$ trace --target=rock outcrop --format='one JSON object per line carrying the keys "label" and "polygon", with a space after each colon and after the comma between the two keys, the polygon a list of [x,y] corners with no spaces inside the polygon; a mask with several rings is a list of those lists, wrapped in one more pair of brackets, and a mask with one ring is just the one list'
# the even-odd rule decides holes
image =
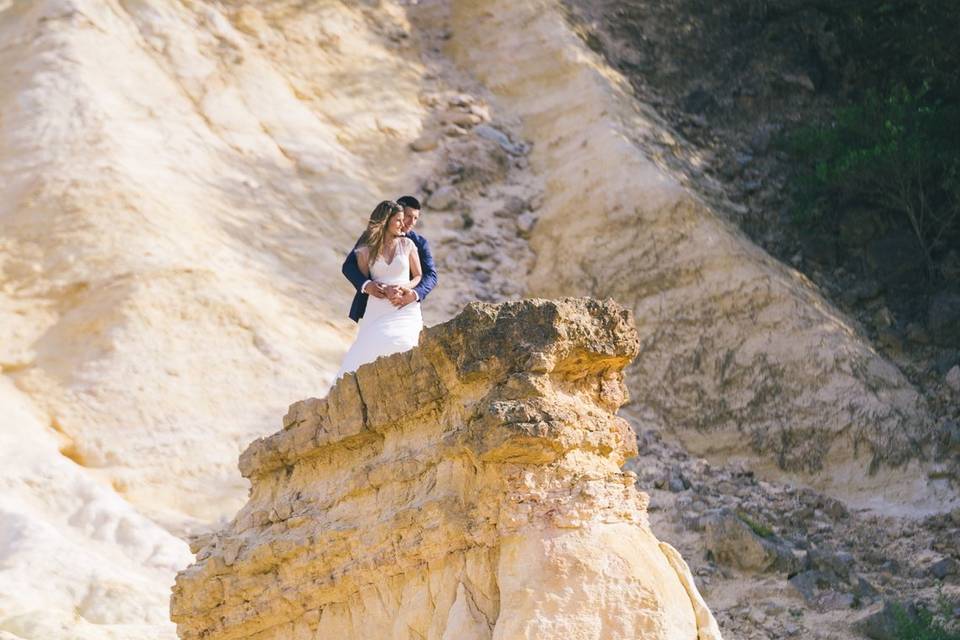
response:
{"label": "rock outcrop", "polygon": [[647,522],[646,495],[635,489],[635,475],[619,468],[636,450],[635,434],[614,412],[627,400],[622,371],[640,347],[630,314],[614,303],[582,299],[524,301],[499,305],[471,304],[457,318],[426,330],[417,349],[379,360],[340,380],[325,398],[294,403],[284,420],[282,431],[253,443],[240,457],[241,472],[253,483],[248,503],[228,526],[196,545],[197,563],[178,575],[170,609],[181,639],[363,638],[509,639],[520,638],[660,638],[673,640],[719,638],[719,632],[678,552],[652,535]]}

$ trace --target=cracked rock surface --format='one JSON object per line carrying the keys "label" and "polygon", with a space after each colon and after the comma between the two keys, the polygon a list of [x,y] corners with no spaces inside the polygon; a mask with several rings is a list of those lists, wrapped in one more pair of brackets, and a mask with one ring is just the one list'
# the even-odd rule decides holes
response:
{"label": "cracked rock surface", "polygon": [[181,638],[457,638],[463,640],[531,637],[692,639],[719,639],[719,631],[679,553],[653,536],[646,519],[647,496],[636,489],[634,473],[619,470],[625,459],[635,453],[636,439],[628,423],[614,414],[627,397],[622,372],[639,347],[631,315],[614,303],[583,299],[469,305],[457,318],[426,330],[417,349],[376,361],[341,379],[326,398],[295,403],[285,418],[283,431],[253,443],[241,457],[241,471],[253,482],[249,501],[226,527],[197,543],[197,563],[179,574],[170,607]]}

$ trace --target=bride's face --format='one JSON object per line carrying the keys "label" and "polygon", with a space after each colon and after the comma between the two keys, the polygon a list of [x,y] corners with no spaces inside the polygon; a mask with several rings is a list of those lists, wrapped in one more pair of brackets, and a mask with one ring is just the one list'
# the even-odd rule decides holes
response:
{"label": "bride's face", "polygon": [[399,236],[403,234],[403,226],[404,222],[402,212],[399,212],[394,214],[388,219],[386,227],[389,235],[394,236]]}

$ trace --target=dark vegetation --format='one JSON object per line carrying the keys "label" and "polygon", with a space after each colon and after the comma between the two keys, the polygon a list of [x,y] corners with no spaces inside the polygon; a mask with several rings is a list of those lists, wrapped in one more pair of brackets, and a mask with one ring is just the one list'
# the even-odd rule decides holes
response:
{"label": "dark vegetation", "polygon": [[677,141],[641,140],[694,188],[769,252],[805,273],[919,384],[942,385],[946,373],[960,362],[960,49],[960,9],[955,0],[728,0],[567,0],[571,17],[587,44],[627,76],[640,100],[652,106],[681,136]]}
{"label": "dark vegetation", "polygon": [[893,622],[892,635],[895,640],[960,640],[960,629],[956,623],[950,623],[953,617],[952,609],[947,601],[941,598],[939,605],[940,611],[934,612],[922,607],[914,609],[899,605],[893,607]]}
{"label": "dark vegetation", "polygon": [[909,0],[898,2],[849,1],[833,3],[794,3],[793,11],[807,4],[827,11],[838,35],[844,66],[859,70],[856,76],[848,79],[837,105],[812,123],[788,130],[786,147],[797,168],[792,178],[794,220],[805,230],[839,233],[845,211],[866,208],[873,220],[864,220],[878,237],[890,233],[912,240],[911,260],[919,266],[917,286],[932,291],[960,278],[955,264],[960,246],[960,80],[960,57],[960,13],[955,2],[943,0]]}

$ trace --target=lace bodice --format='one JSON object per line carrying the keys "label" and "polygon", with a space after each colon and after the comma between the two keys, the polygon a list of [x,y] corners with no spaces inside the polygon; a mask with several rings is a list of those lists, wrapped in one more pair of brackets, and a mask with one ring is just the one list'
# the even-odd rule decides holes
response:
{"label": "lace bodice", "polygon": [[413,241],[408,238],[404,237],[398,239],[398,244],[392,261],[387,263],[381,255],[370,267],[371,278],[387,284],[399,284],[410,281],[409,258],[410,251],[415,248]]}

